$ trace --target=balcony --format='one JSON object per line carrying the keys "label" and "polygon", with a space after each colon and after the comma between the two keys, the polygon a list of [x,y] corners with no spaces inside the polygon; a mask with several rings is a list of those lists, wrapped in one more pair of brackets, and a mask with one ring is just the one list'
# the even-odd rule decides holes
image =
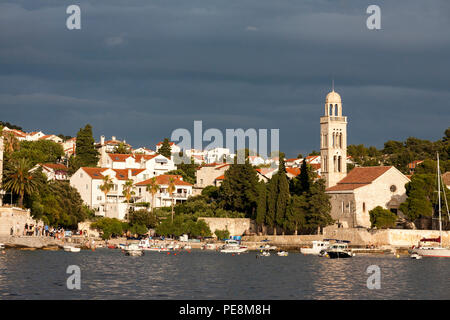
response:
{"label": "balcony", "polygon": [[346,116],[340,117],[336,116],[332,116],[328,117],[329,116],[322,116],[324,117],[320,117],[320,123],[333,122],[333,121],[340,122],[347,122],[347,118]]}

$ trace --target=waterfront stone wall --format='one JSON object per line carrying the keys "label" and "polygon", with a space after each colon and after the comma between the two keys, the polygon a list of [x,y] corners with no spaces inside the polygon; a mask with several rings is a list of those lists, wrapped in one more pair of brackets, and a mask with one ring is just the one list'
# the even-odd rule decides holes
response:
{"label": "waterfront stone wall", "polygon": [[20,208],[3,206],[4,207],[0,207],[0,236],[10,236],[12,231],[13,235],[23,235],[25,224],[33,224],[39,226],[43,225],[42,221],[37,221],[32,218],[28,210],[24,210]]}
{"label": "waterfront stone wall", "polygon": [[197,219],[204,220],[209,226],[213,235],[216,230],[228,230],[231,236],[241,236],[247,233],[254,232],[254,225],[249,218],[223,218],[205,217],[201,217]]}
{"label": "waterfront stone wall", "polygon": [[[348,229],[340,228],[335,228],[334,226],[324,228],[323,237],[351,241],[351,245],[355,245],[362,246],[370,244],[381,247],[383,246],[400,247],[410,247],[414,245],[417,246],[420,239],[425,238],[435,238],[439,237],[439,230],[418,230],[396,229],[391,229],[369,230],[362,228],[352,228]],[[444,246],[450,246],[450,231],[443,231],[442,242]]]}
{"label": "waterfront stone wall", "polygon": [[260,246],[263,240],[269,240],[268,243],[271,244],[276,245],[299,246],[304,245],[311,244],[312,241],[317,240],[322,240],[324,235],[283,235],[285,236],[279,235],[276,236],[272,235],[262,235],[260,236],[254,235],[250,236],[244,236],[242,239],[243,241],[248,242],[259,243]]}

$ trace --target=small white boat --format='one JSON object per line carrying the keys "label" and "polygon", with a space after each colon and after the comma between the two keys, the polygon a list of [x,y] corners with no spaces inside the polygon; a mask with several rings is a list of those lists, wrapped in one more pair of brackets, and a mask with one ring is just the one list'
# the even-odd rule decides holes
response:
{"label": "small white boat", "polygon": [[312,247],[310,248],[301,248],[300,251],[303,254],[311,254],[316,255],[320,254],[321,251],[326,249],[330,246],[330,242],[328,241],[312,241]]}
{"label": "small white boat", "polygon": [[238,241],[234,240],[226,240],[224,247],[219,251],[222,253],[242,253],[248,251],[248,248],[249,247],[240,245]]}
{"label": "small white boat", "polygon": [[267,250],[263,251],[260,253],[260,256],[267,257],[265,256],[270,256],[271,255],[269,251]]}
{"label": "small white boat", "polygon": [[271,246],[268,244],[267,244],[263,246],[260,246],[260,249],[265,250],[275,250],[278,248],[275,246]]}
{"label": "small white boat", "polygon": [[127,246],[126,246],[124,250],[125,254],[125,255],[132,256],[142,256],[144,253],[142,249],[143,248],[140,248],[138,244],[131,244]]}
{"label": "small white boat", "polygon": [[63,247],[64,251],[69,252],[80,252],[81,249],[79,247],[69,246],[65,246]]}
{"label": "small white boat", "polygon": [[183,246],[184,251],[185,250],[189,250],[192,249],[191,245],[187,245]]}
{"label": "small white boat", "polygon": [[410,258],[413,259],[422,259],[422,256],[416,253],[412,253],[414,254],[411,254]]}
{"label": "small white boat", "polygon": [[288,252],[286,251],[281,251],[276,253],[278,254],[276,255],[281,256],[288,256]]}

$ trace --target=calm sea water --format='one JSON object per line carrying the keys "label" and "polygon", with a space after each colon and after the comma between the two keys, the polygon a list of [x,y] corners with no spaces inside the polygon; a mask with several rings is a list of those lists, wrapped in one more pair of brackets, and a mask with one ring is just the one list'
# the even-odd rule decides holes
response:
{"label": "calm sea water", "polygon": [[[334,260],[292,253],[286,257],[273,256],[256,258],[256,253],[248,253],[234,256],[215,252],[196,251],[179,253],[178,255],[150,252],[141,257],[127,257],[119,250],[99,249],[94,252],[85,250],[78,253],[69,253],[61,251],[29,251],[7,250],[5,255],[0,255],[0,299],[450,299],[450,259],[436,258],[412,260],[407,257],[396,258],[392,256],[357,256],[351,259]],[[69,265],[78,265],[81,270],[81,290],[68,290],[65,282],[69,276],[65,271]],[[369,265],[378,265],[381,270],[381,290],[368,290],[366,283],[369,276],[366,272]]]}

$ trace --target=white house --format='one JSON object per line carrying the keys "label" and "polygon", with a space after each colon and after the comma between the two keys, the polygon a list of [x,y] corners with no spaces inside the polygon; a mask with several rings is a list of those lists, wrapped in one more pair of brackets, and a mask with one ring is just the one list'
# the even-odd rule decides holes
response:
{"label": "white house", "polygon": [[400,213],[398,209],[400,204],[406,200],[406,193],[405,184],[410,181],[406,176],[393,166],[379,166],[375,167],[357,167],[350,171],[346,177],[341,180],[335,185],[326,189],[326,193],[331,196],[330,200],[332,207],[331,216],[345,227],[367,227],[371,227],[369,211],[378,206],[388,209],[397,214]]}
{"label": "white house", "polygon": [[63,143],[63,139],[55,135],[51,134],[52,135],[45,135],[37,139],[40,140],[47,140],[52,141],[56,143],[62,144]]}
{"label": "white house", "polygon": [[[147,169],[120,169],[102,168],[82,167],[74,173],[70,179],[70,185],[76,188],[80,194],[85,204],[96,211],[96,215],[113,218],[124,219],[127,212],[126,198],[123,194],[123,186],[127,180],[133,180],[135,183],[149,178],[150,174]],[[110,192],[105,196],[100,187],[103,183],[103,178],[109,175],[114,185]]]}
{"label": "white house", "polygon": [[[183,181],[181,176],[177,175],[160,175],[156,177],[156,182],[159,186],[159,191],[155,195],[154,203],[151,194],[146,190],[147,186],[150,182],[150,179],[136,183],[136,192],[137,202],[147,202],[153,205],[153,202],[156,208],[172,206],[172,200],[174,201],[174,205],[186,201],[192,194],[192,189],[193,185],[187,182]],[[173,194],[168,194],[169,179],[174,177],[175,190]]]}
{"label": "white house", "polygon": [[213,148],[215,149],[206,150],[205,158],[205,162],[208,164],[217,163],[222,163],[226,162],[226,158],[231,155],[230,154],[230,150],[227,148]]}
{"label": "white house", "polygon": [[150,175],[149,178],[155,176],[167,173],[167,172],[172,170],[176,170],[176,167],[172,159],[166,158],[165,156],[157,154],[153,155],[137,154],[122,154],[106,153],[102,153],[99,162],[99,166],[104,168],[121,169],[147,169]]}
{"label": "white house", "polygon": [[42,164],[38,164],[29,171],[32,172],[38,169],[38,168],[42,168],[42,172],[46,175],[48,181],[53,180],[64,181],[69,179],[68,176],[68,167],[62,164],[48,163],[40,163]]}
{"label": "white house", "polygon": [[248,156],[248,160],[251,165],[256,166],[262,165],[265,164],[266,161],[261,157],[259,156]]}

